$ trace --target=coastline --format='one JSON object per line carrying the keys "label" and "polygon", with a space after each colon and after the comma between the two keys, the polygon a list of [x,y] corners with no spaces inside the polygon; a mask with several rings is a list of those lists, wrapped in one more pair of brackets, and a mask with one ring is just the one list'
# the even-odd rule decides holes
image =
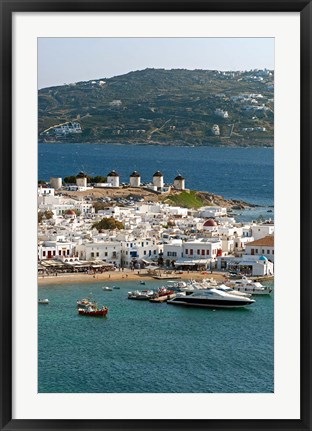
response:
{"label": "coastline", "polygon": [[212,277],[217,281],[221,282],[225,280],[225,274],[221,273],[216,273],[192,271],[181,273],[183,274],[173,274],[173,278],[169,278],[162,270],[161,274],[167,277],[157,279],[143,271],[138,271],[141,272],[127,270],[123,272],[115,271],[108,271],[104,273],[92,274],[78,273],[62,274],[46,276],[38,276],[38,286],[57,285],[72,283],[94,283],[102,281],[108,282],[143,281],[154,281],[165,282],[170,280],[179,279],[187,280],[190,279],[202,280],[204,278],[210,278]]}

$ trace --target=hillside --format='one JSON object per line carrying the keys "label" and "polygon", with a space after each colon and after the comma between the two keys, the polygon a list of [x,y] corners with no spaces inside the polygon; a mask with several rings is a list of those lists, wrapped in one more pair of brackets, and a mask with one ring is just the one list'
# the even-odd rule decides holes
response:
{"label": "hillside", "polygon": [[[224,72],[201,70],[183,70],[145,69],[120,76],[41,89],[38,94],[38,125],[40,141],[119,143],[148,143],[168,145],[212,145],[273,146],[274,104],[274,72],[265,70],[242,72]],[[81,125],[81,133],[73,133],[52,127],[74,121]]]}

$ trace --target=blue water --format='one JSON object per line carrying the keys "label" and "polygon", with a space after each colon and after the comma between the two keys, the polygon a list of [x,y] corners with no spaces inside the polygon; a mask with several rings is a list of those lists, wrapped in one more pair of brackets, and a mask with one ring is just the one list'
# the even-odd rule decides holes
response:
{"label": "blue water", "polygon": [[[105,293],[101,288],[103,283],[54,285],[39,287],[39,296],[50,300],[50,305],[39,305],[39,363],[39,392],[102,393],[217,393],[274,392],[273,365],[273,297],[256,297],[256,303],[247,309],[217,310],[183,307],[128,300],[127,291],[139,288],[136,282],[119,283],[120,289]],[[91,291],[99,303],[108,305],[110,314],[105,318],[90,318],[77,315],[76,300],[88,295]],[[147,282],[145,288],[159,287],[159,282]]]}
{"label": "blue water", "polygon": [[120,174],[122,182],[129,182],[129,176],[133,170],[139,170],[143,182],[151,182],[152,176],[156,170],[161,170],[164,175],[165,182],[172,183],[175,176],[179,173],[185,177],[187,188],[215,193],[222,195],[226,198],[240,199],[266,207],[274,204],[274,150],[270,148],[231,148],[199,147],[186,147],[146,145],[68,144],[39,144],[38,165],[38,179],[48,180],[52,177],[63,177],[76,174],[82,170],[92,176],[99,175],[106,176],[113,168]]}

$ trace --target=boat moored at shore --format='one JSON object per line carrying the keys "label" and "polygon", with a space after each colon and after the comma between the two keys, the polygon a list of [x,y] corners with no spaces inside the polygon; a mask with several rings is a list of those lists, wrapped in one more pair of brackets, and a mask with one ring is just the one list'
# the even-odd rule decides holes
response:
{"label": "boat moored at shore", "polygon": [[177,294],[175,298],[167,301],[167,304],[180,305],[201,307],[216,308],[238,308],[253,304],[256,301],[244,296],[239,296],[230,294],[217,289],[211,288],[213,289],[201,290],[196,291],[189,295],[181,294],[183,295]]}

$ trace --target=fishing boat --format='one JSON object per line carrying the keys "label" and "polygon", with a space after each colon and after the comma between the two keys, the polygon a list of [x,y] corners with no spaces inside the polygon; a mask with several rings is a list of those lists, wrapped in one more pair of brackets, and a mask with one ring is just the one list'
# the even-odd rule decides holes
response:
{"label": "fishing boat", "polygon": [[45,305],[49,304],[49,300],[47,299],[38,299],[38,304],[45,304]]}
{"label": "fishing boat", "polygon": [[150,302],[158,302],[156,303],[164,302],[175,297],[175,292],[176,291],[167,289],[165,286],[163,286],[157,289],[157,290],[149,299]]}
{"label": "fishing boat", "polygon": [[106,316],[108,312],[108,308],[105,306],[104,306],[101,308],[99,308],[90,306],[86,308],[79,308],[78,311],[79,315],[83,315],[93,317],[102,317]]}

